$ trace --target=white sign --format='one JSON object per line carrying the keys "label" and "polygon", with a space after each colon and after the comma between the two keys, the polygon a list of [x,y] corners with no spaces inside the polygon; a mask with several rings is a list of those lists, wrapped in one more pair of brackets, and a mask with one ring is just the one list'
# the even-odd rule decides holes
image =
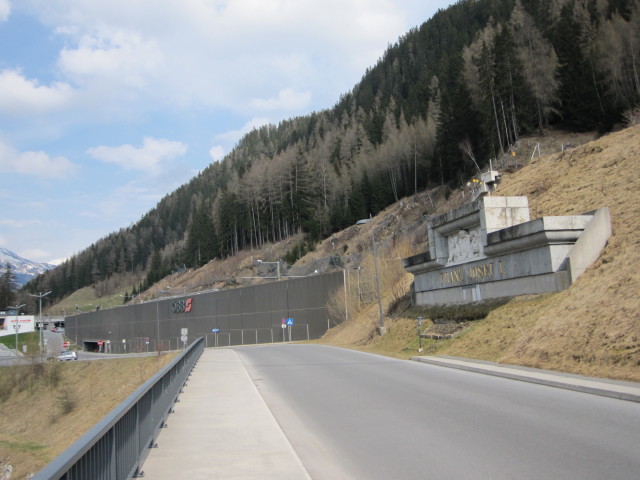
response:
{"label": "white sign", "polygon": [[19,333],[31,332],[35,331],[35,316],[21,315],[19,316],[0,316],[0,336],[15,335],[15,329],[14,325],[19,325]]}

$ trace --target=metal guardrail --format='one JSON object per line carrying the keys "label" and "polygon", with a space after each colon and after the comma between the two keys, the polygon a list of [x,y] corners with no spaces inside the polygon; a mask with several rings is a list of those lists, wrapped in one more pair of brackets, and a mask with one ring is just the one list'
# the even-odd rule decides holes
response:
{"label": "metal guardrail", "polygon": [[153,448],[159,431],[162,427],[190,373],[204,349],[204,339],[199,338],[169,364],[140,387],[90,430],[33,477],[34,480],[124,480],[141,476],[140,468],[149,453],[149,448]]}

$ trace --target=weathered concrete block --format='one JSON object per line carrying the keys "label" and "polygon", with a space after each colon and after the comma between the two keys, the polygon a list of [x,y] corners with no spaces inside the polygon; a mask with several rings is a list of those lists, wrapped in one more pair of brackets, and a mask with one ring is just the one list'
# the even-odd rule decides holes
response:
{"label": "weathered concrete block", "polygon": [[472,302],[493,298],[559,291],[568,287],[599,255],[611,233],[608,208],[577,216],[553,216],[530,220],[527,197],[485,197],[432,219],[429,224],[429,251],[403,260],[405,269],[414,274],[414,301],[418,304],[439,304]]}

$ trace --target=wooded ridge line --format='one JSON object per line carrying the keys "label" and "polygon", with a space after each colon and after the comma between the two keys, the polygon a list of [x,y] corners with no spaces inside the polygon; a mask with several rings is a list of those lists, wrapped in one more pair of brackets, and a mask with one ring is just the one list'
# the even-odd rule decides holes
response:
{"label": "wooded ridge line", "polygon": [[101,282],[117,274],[135,274],[142,280],[135,290],[140,292],[179,267],[199,267],[212,260],[304,232],[304,240],[289,252],[287,261],[295,262],[319,240],[381,210],[393,202],[438,184],[455,187],[486,166],[491,158],[499,164],[520,147],[521,136],[551,128],[579,131],[595,130],[605,133],[623,124],[640,106],[640,0],[463,0],[444,10],[391,45],[376,65],[366,71],[359,83],[330,109],[252,130],[222,161],[213,163],[186,184],[164,197],[155,207],[134,224],[95,242],[56,268],[37,277],[24,287],[24,292],[52,291],[49,300],[54,302],[83,287]]}

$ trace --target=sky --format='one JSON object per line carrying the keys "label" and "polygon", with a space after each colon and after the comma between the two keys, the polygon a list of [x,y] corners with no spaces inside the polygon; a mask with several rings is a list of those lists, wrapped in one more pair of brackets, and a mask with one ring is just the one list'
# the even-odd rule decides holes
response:
{"label": "sky", "polygon": [[0,245],[31,261],[57,263],[79,252],[110,233],[134,224],[165,196],[231,151],[244,134],[262,125],[330,108],[361,79],[367,67],[374,66],[387,47],[410,29],[418,26],[454,1],[445,0],[0,0]]}

